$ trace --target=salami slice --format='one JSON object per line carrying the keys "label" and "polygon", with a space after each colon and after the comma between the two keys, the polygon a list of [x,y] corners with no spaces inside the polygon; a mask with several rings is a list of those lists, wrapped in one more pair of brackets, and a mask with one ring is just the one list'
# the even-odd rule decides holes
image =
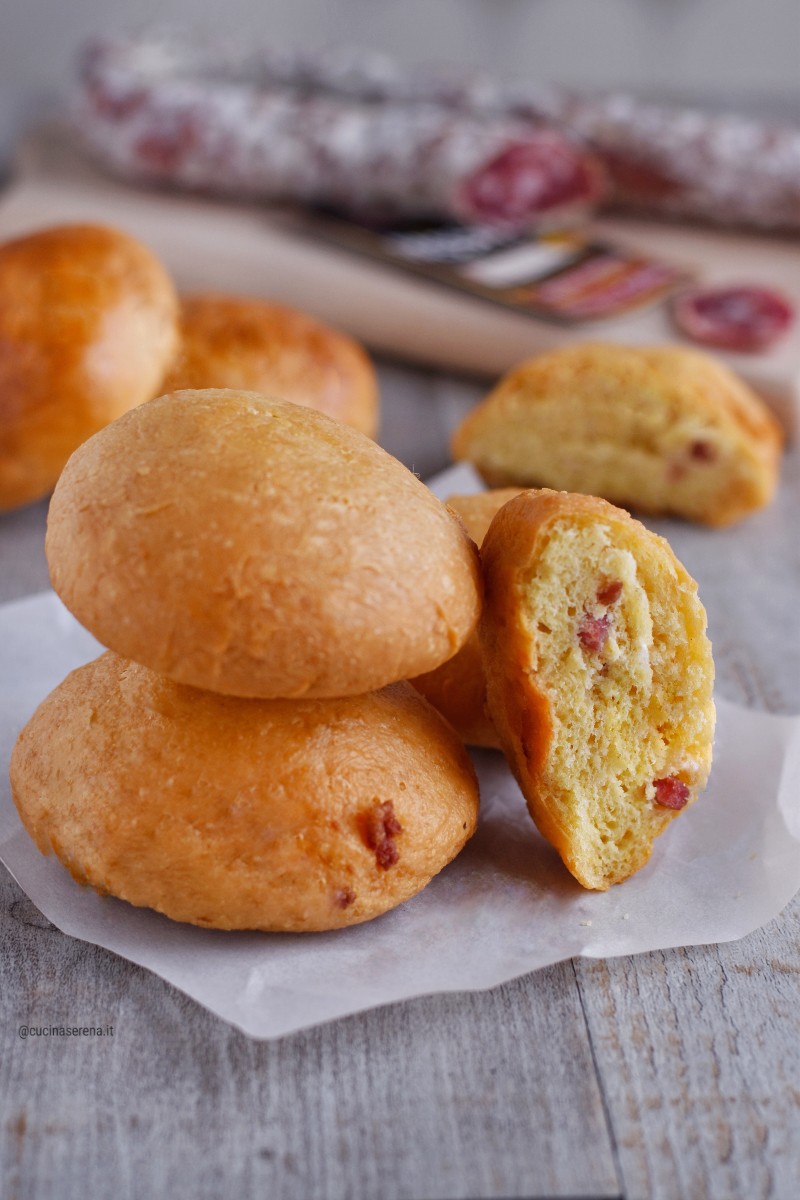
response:
{"label": "salami slice", "polygon": [[681,332],[699,343],[740,352],[758,352],[768,349],[788,331],[795,318],[793,306],[784,296],[770,289],[754,286],[726,286],[717,288],[693,289],[680,295],[674,303],[673,314],[676,323]]}
{"label": "salami slice", "polygon": [[493,224],[506,223],[523,225],[530,222],[531,214],[559,214],[567,206],[589,196],[598,197],[599,180],[592,166],[583,155],[576,153],[575,146],[551,129],[530,130],[529,136],[509,143],[500,153],[465,179],[461,192],[461,207],[477,223]]}
{"label": "salami slice", "polygon": [[595,205],[603,190],[603,174],[592,157],[563,134],[503,116],[485,119],[432,104],[374,104],[330,94],[263,85],[251,62],[211,62],[200,54],[146,42],[96,43],[84,60],[79,121],[87,141],[104,161],[127,177],[266,199],[321,205],[373,220],[434,218],[521,228],[584,213]]}

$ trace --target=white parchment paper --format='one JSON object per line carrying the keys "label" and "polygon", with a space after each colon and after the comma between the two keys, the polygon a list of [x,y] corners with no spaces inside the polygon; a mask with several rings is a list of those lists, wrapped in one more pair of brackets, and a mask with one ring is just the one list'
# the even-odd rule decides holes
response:
{"label": "white parchment paper", "polygon": [[[38,703],[72,669],[97,655],[101,648],[66,612],[51,592],[0,607],[0,858],[42,913],[67,934],[104,947],[150,969],[252,1037],[271,1038],[378,1005],[436,992],[485,989],[571,956],[603,957],[740,938],[776,916],[800,887],[800,718],[769,716],[719,701],[714,765],[708,791],[660,838],[648,867],[605,894],[587,893],[573,880],[533,826],[520,793],[499,753],[476,753],[482,800],[481,827],[462,854],[415,899],[369,924],[327,934],[277,935],[209,931],[183,925],[77,886],[57,860],[41,856],[23,830],[10,797],[7,766],[15,737]],[[439,494],[476,489],[470,475],[459,469],[436,481]]]}

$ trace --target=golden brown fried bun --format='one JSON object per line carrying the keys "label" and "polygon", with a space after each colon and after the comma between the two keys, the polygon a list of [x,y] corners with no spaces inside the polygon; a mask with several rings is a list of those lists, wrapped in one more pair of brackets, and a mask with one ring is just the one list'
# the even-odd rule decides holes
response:
{"label": "golden brown fried bun", "polygon": [[[498,736],[486,707],[486,687],[479,640],[476,631],[454,657],[433,670],[412,680],[414,685],[448,720],[465,743],[488,748],[501,748]],[[492,490],[475,494],[450,496],[446,501],[461,517],[471,537],[479,546],[494,516],[501,507],[520,492],[518,488]]]}
{"label": "golden brown fried bun", "polygon": [[492,522],[481,549],[487,598],[480,629],[490,711],[506,754],[541,833],[555,846],[569,870],[584,887],[602,890],[625,879],[648,861],[654,840],[705,785],[711,765],[714,722],[712,654],[697,588],[666,542],[620,510],[597,498],[551,492],[524,493],[503,507]]}
{"label": "golden brown fried bun", "polygon": [[145,246],[115,229],[76,225],[44,230],[0,245],[0,511],[36,500],[51,490],[71,452],[100,428],[155,394],[177,347],[177,295],[163,266]]}
{"label": "golden brown fried bun", "polygon": [[527,361],[509,373],[461,425],[453,439],[453,457],[472,461],[490,486],[542,486],[602,496],[619,504],[652,513],[671,513],[719,527],[732,523],[771,502],[777,482],[782,436],[779,426],[762,401],[726,367],[702,352],[675,346],[643,348],[593,343],[571,345]]}
{"label": "golden brown fried bun", "polygon": [[378,425],[378,388],[374,369],[365,351],[352,339],[292,308],[263,300],[216,293],[183,296],[181,320],[181,348],[162,387],[163,392],[187,389],[226,388],[259,392],[313,408],[345,422],[370,437],[376,436]]}
{"label": "golden brown fried bun", "polygon": [[42,853],[54,852],[79,882],[181,921],[215,928],[296,931],[333,929],[371,919],[418,893],[459,851],[475,829],[478,809],[477,781],[464,749],[442,718],[406,683],[359,697],[315,701],[244,700],[186,688],[110,653],[71,673],[41,705],[18,739],[12,758],[12,792],[22,820]]}
{"label": "golden brown fried bun", "polygon": [[180,392],[153,400],[103,430],[71,457],[52,499],[46,545],[53,586],[72,613],[106,646],[178,681],[234,695],[271,697],[336,696],[362,693],[427,670],[454,655],[475,627],[481,603],[477,551],[456,518],[409,470],[360,433],[313,410],[253,393],[208,390]]}

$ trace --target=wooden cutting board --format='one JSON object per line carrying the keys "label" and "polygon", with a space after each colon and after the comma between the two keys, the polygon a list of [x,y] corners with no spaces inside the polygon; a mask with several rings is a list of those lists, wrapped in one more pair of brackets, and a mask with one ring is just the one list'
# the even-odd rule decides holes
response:
{"label": "wooden cutting board", "polygon": [[[49,224],[86,220],[117,225],[149,244],[171,270],[181,290],[217,288],[271,297],[301,308],[355,335],[376,350],[429,366],[493,377],[529,355],[581,337],[639,344],[679,340],[663,305],[574,330],[506,310],[289,231],[270,217],[268,208],[135,188],[109,178],[77,149],[65,127],[54,123],[36,129],[18,149],[12,183],[0,197],[0,240]],[[622,218],[605,218],[592,223],[593,235],[693,269],[703,281],[762,283],[780,288],[800,307],[800,240],[737,234]],[[776,349],[761,355],[720,355],[765,397],[791,432],[800,424],[800,322]]]}

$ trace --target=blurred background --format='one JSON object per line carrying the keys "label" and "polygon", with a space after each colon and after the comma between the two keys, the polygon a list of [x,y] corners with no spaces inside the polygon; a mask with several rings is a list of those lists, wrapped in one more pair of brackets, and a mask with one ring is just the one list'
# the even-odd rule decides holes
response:
{"label": "blurred background", "polygon": [[260,40],[288,45],[347,42],[387,51],[410,63],[439,59],[485,67],[493,71],[592,88],[629,87],[647,95],[703,101],[715,107],[732,102],[749,111],[800,117],[796,67],[800,45],[800,4],[795,0],[562,0],[224,0],[77,0],[4,0],[0,9],[0,155],[6,158],[19,126],[62,95],[70,78],[75,50],[89,34],[139,29],[154,22],[206,33],[256,35]]}

